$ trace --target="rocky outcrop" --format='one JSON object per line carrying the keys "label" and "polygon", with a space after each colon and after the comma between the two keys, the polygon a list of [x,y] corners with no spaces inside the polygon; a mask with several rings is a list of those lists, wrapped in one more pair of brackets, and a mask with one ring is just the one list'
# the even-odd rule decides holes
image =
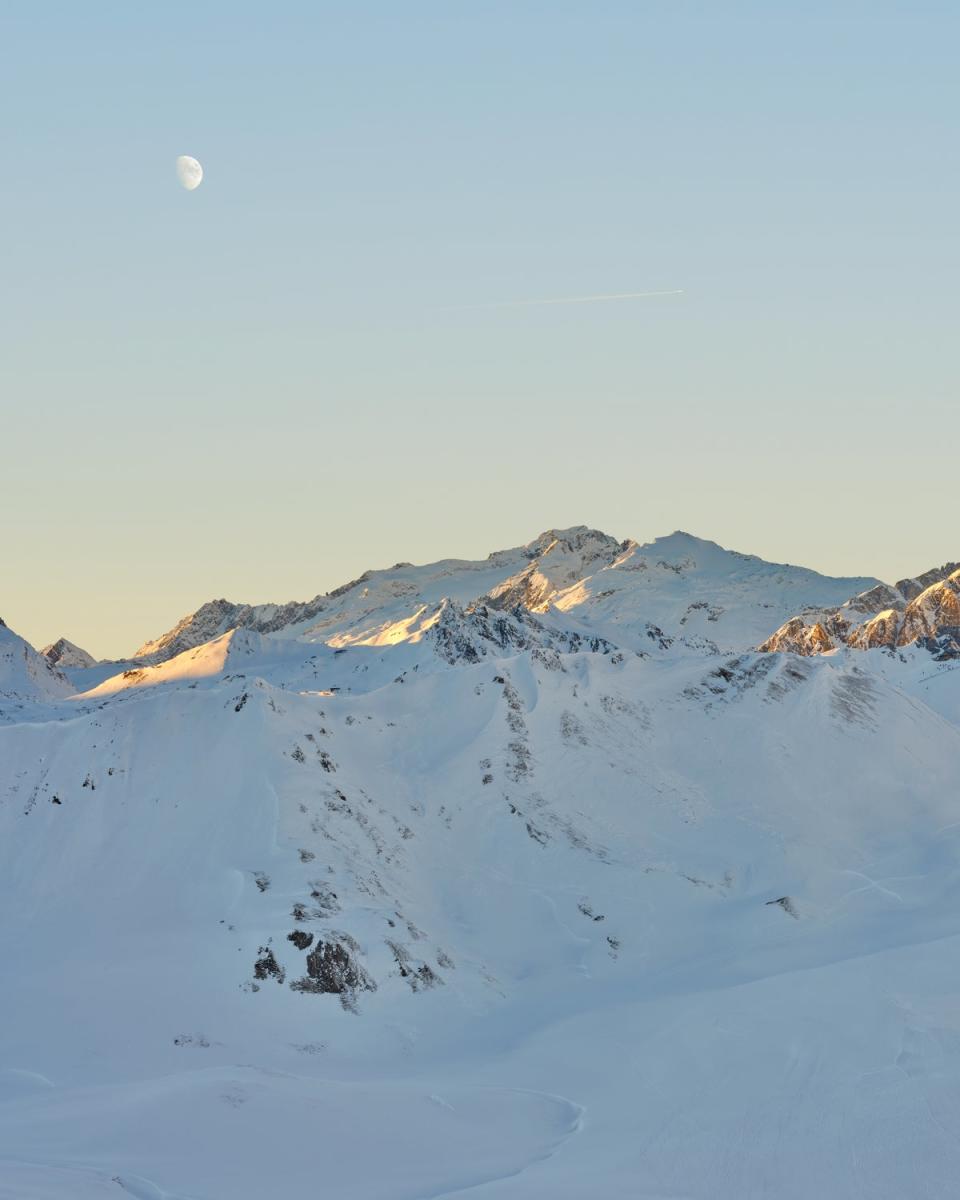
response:
{"label": "rocky outcrop", "polygon": [[362,991],[376,991],[376,984],[359,960],[359,946],[350,935],[330,933],[325,940],[320,940],[306,956],[306,975],[290,984],[294,992],[337,995],[343,1007],[349,1011],[355,1011],[357,994]]}
{"label": "rocky outcrop", "polygon": [[507,613],[480,603],[468,611],[446,599],[442,605],[438,618],[427,634],[440,658],[450,664],[478,662],[492,654],[517,653],[532,649],[548,650],[565,653],[584,651],[606,654],[617,650],[612,643],[601,637],[585,636],[568,629],[552,629],[520,605]]}
{"label": "rocky outcrop", "polygon": [[[915,644],[927,649],[939,659],[960,657],[956,633],[960,626],[960,570],[949,564],[925,574],[917,580],[902,580],[893,588],[884,585],[871,589],[850,601],[841,611],[817,620],[810,615],[793,617],[758,647],[761,652],[786,652],[804,655],[823,653],[843,645],[859,650],[882,649],[892,650]],[[853,625],[846,614],[869,611],[874,603],[893,599],[893,603],[876,612],[866,621]],[[917,592],[915,586],[932,577],[932,582]],[[940,573],[954,567],[945,577]],[[904,599],[911,592],[912,598]]]}
{"label": "rocky outcrop", "polygon": [[902,621],[902,614],[894,609],[886,609],[851,631],[846,640],[846,644],[858,649],[892,648],[897,645]]}
{"label": "rocky outcrop", "polygon": [[904,613],[903,620],[899,633],[898,644],[904,645],[923,637],[934,637],[940,630],[960,625],[960,570],[956,570],[948,578],[930,586],[909,603]]}
{"label": "rocky outcrop", "polygon": [[843,607],[848,612],[872,616],[877,615],[886,610],[904,611],[908,604],[933,585],[947,579],[960,568],[959,563],[949,563],[931,569],[916,577],[903,579],[892,585],[882,583],[851,598]]}
{"label": "rocky outcrop", "polygon": [[956,627],[946,627],[940,630],[935,636],[918,638],[918,645],[929,652],[935,660],[942,661],[960,659],[960,626]]}

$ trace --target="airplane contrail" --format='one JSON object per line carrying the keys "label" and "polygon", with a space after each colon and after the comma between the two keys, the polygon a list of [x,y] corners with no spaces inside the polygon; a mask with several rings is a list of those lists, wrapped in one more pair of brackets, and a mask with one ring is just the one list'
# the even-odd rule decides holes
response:
{"label": "airplane contrail", "polygon": [[467,308],[486,308],[521,307],[602,302],[685,294],[683,289],[649,291],[603,294],[556,298],[499,301],[483,304],[456,306]]}

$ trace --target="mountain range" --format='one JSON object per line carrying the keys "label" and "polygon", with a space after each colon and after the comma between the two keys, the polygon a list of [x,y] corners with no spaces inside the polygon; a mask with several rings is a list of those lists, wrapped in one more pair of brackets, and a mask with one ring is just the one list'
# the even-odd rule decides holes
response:
{"label": "mountain range", "polygon": [[324,1193],[359,1200],[628,1197],[950,1197],[960,1162],[954,1128],[960,1117],[960,636],[960,569],[950,563],[894,585],[767,562],[679,532],[643,545],[576,526],[487,557],[377,570],[309,601],[256,606],[214,599],[117,662],[99,662],[63,637],[40,653],[0,624],[0,889],[6,992],[0,1035],[0,1196],[213,1200]]}
{"label": "mountain range", "polygon": [[[801,568],[769,563],[681,532],[641,545],[583,527],[547,531],[526,545],[493,553],[480,562],[450,559],[419,567],[403,562],[384,570],[367,571],[359,578],[306,602],[251,605],[221,599],[210,601],[180,620],[171,630],[142,644],[127,660],[154,665],[238,627],[274,636],[324,642],[335,646],[391,644],[412,638],[420,627],[429,627],[445,603],[469,609],[477,605],[553,615],[570,625],[633,642],[646,636],[647,627],[658,624],[708,651],[751,648],[783,620],[814,605],[840,605],[856,592],[881,586],[877,580],[861,577],[832,579]],[[63,637],[43,651],[53,663],[74,667],[94,665],[88,654]]]}

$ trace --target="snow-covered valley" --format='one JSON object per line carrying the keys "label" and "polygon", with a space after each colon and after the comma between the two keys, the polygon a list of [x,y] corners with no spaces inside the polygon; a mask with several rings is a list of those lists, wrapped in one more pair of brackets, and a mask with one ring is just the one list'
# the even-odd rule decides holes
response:
{"label": "snow-covered valley", "polygon": [[5,982],[0,1041],[0,1197],[213,1200],[326,1195],[361,1200],[424,1200],[468,1193],[479,1198],[718,1200],[953,1196],[960,1160],[960,675],[939,635],[896,645],[757,648],[794,617],[837,610],[880,584],[764,562],[679,533],[642,547],[582,528],[552,532],[479,563],[401,564],[303,604],[252,606],[214,600],[119,663],[99,664],[63,638],[44,656],[0,626],[0,842]]}

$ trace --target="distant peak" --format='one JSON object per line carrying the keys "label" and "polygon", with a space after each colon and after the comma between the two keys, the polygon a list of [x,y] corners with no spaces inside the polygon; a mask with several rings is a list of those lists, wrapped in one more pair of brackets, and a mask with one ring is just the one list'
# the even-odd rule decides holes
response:
{"label": "distant peak", "polygon": [[675,546],[687,548],[696,546],[719,550],[725,549],[717,543],[708,539],[704,539],[683,530],[677,529],[670,534],[655,538],[652,542],[641,548],[655,547],[660,550],[671,546]]}
{"label": "distant peak", "polygon": [[40,652],[51,664],[60,667],[86,668],[96,665],[97,660],[85,650],[61,636],[57,641],[43,648]]}
{"label": "distant peak", "polygon": [[560,529],[552,528],[544,531],[536,538],[526,545],[525,549],[532,554],[544,553],[552,544],[558,543],[574,549],[580,549],[589,544],[594,544],[606,547],[615,547],[621,545],[618,540],[603,532],[585,525],[579,525]]}

